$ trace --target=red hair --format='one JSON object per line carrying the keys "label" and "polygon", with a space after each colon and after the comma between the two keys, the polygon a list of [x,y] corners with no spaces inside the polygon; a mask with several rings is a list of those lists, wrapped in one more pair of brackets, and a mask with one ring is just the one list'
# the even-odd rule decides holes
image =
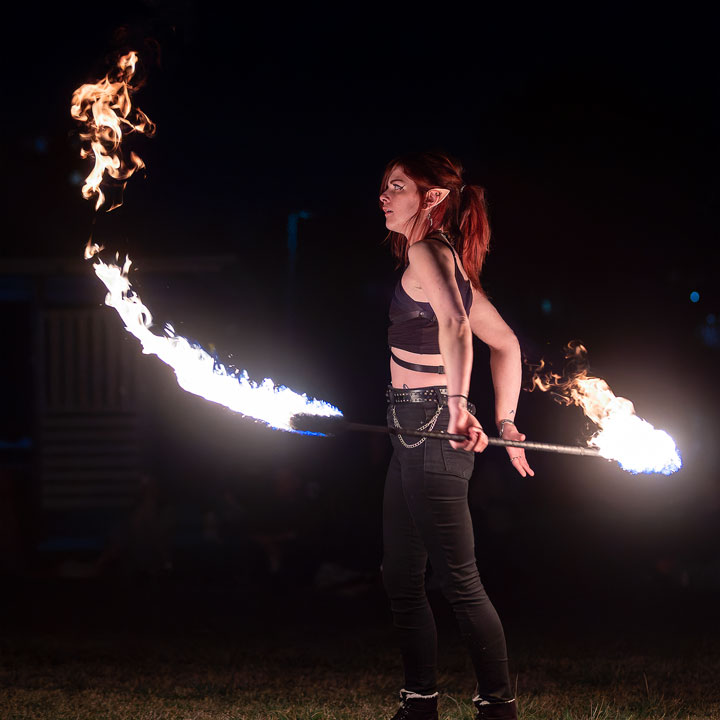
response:
{"label": "red hair", "polygon": [[[442,228],[452,239],[473,287],[481,289],[479,277],[485,257],[489,248],[490,230],[484,190],[481,186],[465,184],[462,178],[463,169],[460,163],[444,153],[438,152],[424,152],[407,154],[394,159],[386,167],[380,192],[385,192],[392,171],[400,167],[406,175],[416,183],[421,199],[421,207],[413,219],[412,230],[425,226],[424,238],[434,230]],[[393,254],[400,263],[407,263],[408,242],[406,236],[392,231],[388,236]],[[447,197],[430,211],[431,223],[427,219],[427,213],[422,207],[422,200],[430,188],[443,188],[449,190]]]}

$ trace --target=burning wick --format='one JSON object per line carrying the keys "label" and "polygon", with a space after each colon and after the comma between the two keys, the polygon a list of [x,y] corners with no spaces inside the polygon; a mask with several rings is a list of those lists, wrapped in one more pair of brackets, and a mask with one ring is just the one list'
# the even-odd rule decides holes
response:
{"label": "burning wick", "polygon": [[605,380],[588,375],[587,349],[579,342],[570,342],[566,348],[566,359],[569,373],[567,378],[547,371],[543,361],[534,369],[530,391],[538,389],[544,392],[550,391],[556,400],[566,405],[573,404],[581,408],[586,416],[598,427],[598,431],[589,439],[588,445],[597,448],[601,456],[618,462],[624,470],[634,473],[662,473],[668,475],[680,469],[682,463],[673,438],[664,431],[655,429],[652,425],[635,414],[633,403],[628,399],[615,396]]}
{"label": "burning wick", "polygon": [[[128,277],[131,261],[127,257],[123,266],[104,263],[98,258],[92,268],[107,288],[106,304],[116,310],[128,331],[140,341],[144,354],[153,354],[174,369],[178,383],[183,389],[242,414],[264,422],[274,428],[297,432],[289,420],[297,414],[338,417],[342,415],[339,409],[321,400],[310,399],[266,378],[261,384],[250,381],[245,371],[229,370],[201,347],[176,334],[171,326],[166,326],[164,336],[151,333],[152,315],[132,288]],[[131,152],[131,165],[124,164],[120,148],[124,128],[126,132],[138,131],[151,136],[156,128],[139,109],[133,111],[130,97],[134,89],[130,84],[138,57],[134,51],[120,57],[114,72],[97,83],[80,86],[73,95],[71,115],[83,125],[82,139],[89,144],[90,150],[83,148],[82,157],[95,156],[95,164],[82,189],[83,195],[87,200],[97,194],[96,211],[103,205],[104,196],[100,188],[106,170],[113,179],[123,180],[121,190],[131,175],[144,165],[138,156]],[[85,258],[90,259],[104,249],[90,240],[85,249]],[[122,198],[108,210],[119,206]]]}

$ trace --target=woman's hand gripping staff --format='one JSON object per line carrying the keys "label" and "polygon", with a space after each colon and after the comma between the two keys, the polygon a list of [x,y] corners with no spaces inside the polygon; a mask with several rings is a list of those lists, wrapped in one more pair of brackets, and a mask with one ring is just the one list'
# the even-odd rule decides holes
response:
{"label": "woman's hand gripping staff", "polygon": [[464,443],[449,441],[453,448],[467,451],[482,452],[488,447],[488,438],[478,420],[467,410],[467,398],[461,395],[449,396],[448,403],[450,419],[449,418],[448,432],[466,435],[469,439]]}

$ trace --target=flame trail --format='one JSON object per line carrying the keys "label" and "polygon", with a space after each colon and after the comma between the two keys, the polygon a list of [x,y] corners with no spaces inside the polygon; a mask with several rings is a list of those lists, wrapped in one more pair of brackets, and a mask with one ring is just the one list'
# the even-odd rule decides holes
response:
{"label": "flame trail", "polygon": [[655,473],[672,474],[681,468],[682,462],[674,441],[665,431],[655,429],[652,425],[635,414],[633,403],[625,398],[615,396],[605,380],[588,375],[586,347],[577,342],[571,342],[566,346],[567,378],[546,370],[544,362],[534,368],[530,392],[536,388],[544,392],[551,391],[557,401],[567,405],[573,404],[581,408],[586,416],[598,427],[598,431],[589,439],[588,444],[597,448],[603,457],[619,462],[622,468],[632,473]]}
{"label": "flame trail", "polygon": [[[128,331],[140,341],[144,354],[153,354],[174,369],[178,383],[183,389],[242,414],[264,422],[276,429],[297,432],[289,422],[294,415],[307,414],[327,417],[343,415],[339,409],[321,400],[310,399],[266,378],[260,385],[251,381],[245,371],[235,371],[218,362],[201,347],[176,334],[171,326],[166,326],[164,335],[157,335],[150,331],[152,315],[132,288],[128,276],[131,262],[128,257],[122,267],[116,264],[106,264],[97,257],[93,269],[108,290],[105,303],[116,310]],[[120,57],[113,72],[97,83],[84,85],[74,92],[70,115],[84,126],[80,137],[88,146],[81,150],[82,158],[94,155],[94,165],[81,191],[86,200],[97,195],[96,211],[104,204],[105,197],[100,187],[106,173],[115,180],[121,180],[121,191],[130,176],[145,165],[138,156],[131,152],[130,164],[126,164],[121,153],[123,129],[153,135],[156,127],[142,111],[132,108],[130,97],[135,88],[130,85],[138,58],[134,51]],[[88,240],[84,258],[91,258],[104,248]],[[121,197],[108,211],[117,207],[123,202]]]}
{"label": "flame trail", "polygon": [[277,429],[296,431],[290,424],[292,416],[301,413],[330,417],[343,415],[338,409],[324,401],[311,399],[282,386],[275,386],[272,380],[266,379],[259,385],[249,380],[247,372],[233,372],[218,362],[202,348],[175,334],[171,326],[166,326],[166,336],[157,335],[151,332],[152,317],[149,310],[132,290],[128,275],[131,261],[127,258],[122,268],[114,264],[105,264],[99,258],[93,266],[97,275],[109,290],[105,303],[118,312],[127,330],[140,341],[145,354],[154,354],[175,370],[178,383],[183,389],[242,414],[260,420]]}

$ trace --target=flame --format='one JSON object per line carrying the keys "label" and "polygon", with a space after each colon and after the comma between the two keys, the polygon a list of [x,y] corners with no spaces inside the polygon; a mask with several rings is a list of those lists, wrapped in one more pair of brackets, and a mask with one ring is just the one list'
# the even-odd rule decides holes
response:
{"label": "flame", "polygon": [[129,164],[124,161],[120,147],[123,137],[123,128],[127,132],[139,132],[151,137],[155,133],[155,126],[138,107],[133,110],[130,97],[135,88],[129,83],[135,74],[138,57],[134,50],[118,59],[114,70],[97,83],[83,85],[74,91],[71,107],[71,115],[85,127],[80,136],[85,145],[81,150],[81,158],[94,157],[94,165],[82,188],[82,194],[88,200],[97,194],[96,211],[105,203],[105,196],[100,187],[106,172],[113,179],[121,181],[119,198],[108,210],[112,210],[122,204],[122,193],[127,181],[136,171],[145,167],[144,162],[131,151]]}
{"label": "flame", "polygon": [[657,473],[670,474],[680,469],[682,463],[674,441],[665,431],[655,429],[652,425],[635,414],[633,403],[625,398],[615,396],[606,381],[588,374],[586,348],[578,342],[571,342],[566,346],[567,378],[546,370],[544,361],[534,368],[531,390],[551,391],[556,400],[567,405],[573,404],[581,408],[586,416],[598,427],[598,431],[589,439],[588,444],[597,448],[603,457],[619,462],[622,468],[632,473]]}
{"label": "flame", "polygon": [[323,401],[309,398],[304,394],[299,394],[284,386],[277,386],[268,377],[260,384],[250,381],[247,373],[228,369],[201,347],[176,334],[171,326],[167,325],[164,336],[151,333],[152,315],[132,288],[128,276],[131,260],[127,257],[122,267],[115,264],[105,264],[98,258],[92,268],[108,290],[105,303],[118,312],[127,330],[141,342],[143,353],[155,355],[174,369],[178,384],[185,390],[237,412],[264,422],[276,429],[296,432],[290,423],[292,416],[301,413],[327,417],[343,415],[339,409]]}
{"label": "flame", "polygon": [[[164,335],[157,335],[150,331],[152,315],[132,288],[128,277],[131,261],[127,257],[122,267],[116,264],[106,264],[97,257],[93,269],[108,290],[105,303],[118,312],[127,330],[139,340],[144,354],[153,354],[174,369],[178,383],[184,390],[266,423],[276,429],[298,432],[289,423],[294,415],[342,416],[340,410],[328,403],[299,394],[266,378],[260,385],[250,380],[246,372],[229,369],[199,346],[176,334],[171,326],[166,326]],[[137,108],[133,110],[130,98],[134,89],[130,82],[135,72],[137,53],[132,51],[118,59],[115,70],[98,83],[83,85],[73,94],[71,115],[84,126],[80,136],[90,146],[82,149],[83,158],[94,154],[95,164],[82,189],[83,195],[87,200],[97,194],[96,211],[103,205],[105,199],[100,187],[106,171],[113,179],[122,180],[121,191],[125,186],[128,178],[145,164],[135,153],[130,153],[130,164],[125,164],[120,148],[124,131],[152,135],[155,131],[155,125]],[[84,252],[86,260],[96,256],[103,248],[89,239]],[[121,200],[110,207],[108,212],[121,204]]]}
{"label": "flame", "polygon": [[89,239],[86,245],[84,255],[84,259],[90,259],[103,250],[104,246],[93,243],[91,239]]}

